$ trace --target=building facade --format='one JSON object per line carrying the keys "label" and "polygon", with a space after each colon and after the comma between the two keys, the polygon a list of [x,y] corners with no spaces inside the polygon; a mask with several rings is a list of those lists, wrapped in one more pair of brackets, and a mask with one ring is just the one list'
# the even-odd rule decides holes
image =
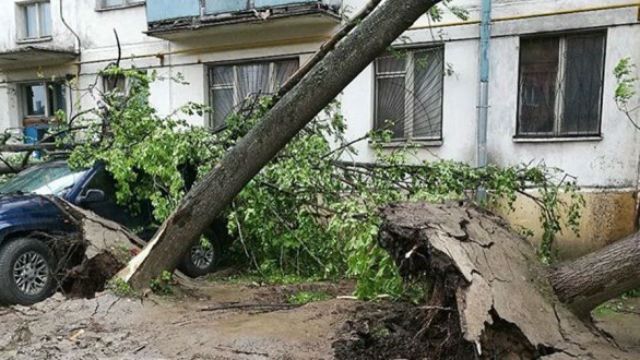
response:
{"label": "building facade", "polygon": [[[189,101],[210,104],[215,110],[212,116],[189,118],[190,123],[214,128],[223,125],[225,116],[245,95],[270,93],[311,56],[345,21],[363,6],[367,0],[146,0],[5,0],[0,5],[0,130],[22,131],[33,139],[45,130],[57,110],[73,114],[95,105],[96,98],[63,85],[70,80],[80,89],[100,89],[121,85],[98,78],[99,70],[118,60],[118,41],[121,67],[156,71],[161,78],[181,77],[185,83],[159,80],[152,85],[150,102],[162,113],[169,113]],[[566,231],[561,237],[561,253],[569,257],[585,253],[635,230],[637,219],[637,197],[640,169],[640,136],[615,104],[613,67],[625,56],[640,66],[640,4],[635,0],[493,0],[491,13],[487,87],[488,98],[486,155],[489,163],[503,165],[543,162],[576,176],[587,201],[580,238]],[[420,145],[419,156],[427,160],[450,159],[476,164],[478,156],[477,137],[480,100],[481,58],[480,24],[483,0],[457,0],[453,4],[468,11],[468,19],[462,20],[445,9],[437,23],[424,16],[398,40],[395,47],[407,55],[383,54],[345,89],[340,98],[348,127],[348,137],[355,139],[375,128],[393,130],[394,139],[389,148],[410,140]],[[538,218],[534,206],[520,198],[515,211],[506,215],[516,223],[534,228]],[[373,150],[367,142],[357,143],[358,161],[375,161]]]}

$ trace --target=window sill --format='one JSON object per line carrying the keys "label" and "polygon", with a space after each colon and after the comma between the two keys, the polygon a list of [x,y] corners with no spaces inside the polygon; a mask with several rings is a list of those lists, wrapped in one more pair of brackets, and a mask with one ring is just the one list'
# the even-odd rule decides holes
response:
{"label": "window sill", "polygon": [[379,144],[383,148],[399,148],[407,146],[418,148],[439,147],[443,145],[443,139],[435,139],[431,140],[425,139],[412,139],[411,141],[405,140],[397,140],[386,143]]}
{"label": "window sill", "polygon": [[551,143],[574,142],[595,142],[600,141],[604,138],[600,135],[601,136],[594,136],[572,137],[530,137],[513,137],[513,143]]}
{"label": "window sill", "polygon": [[144,6],[145,2],[144,1],[136,3],[121,5],[109,7],[96,7],[95,11],[98,12],[105,12],[119,10],[131,8],[135,7]]}
{"label": "window sill", "polygon": [[29,44],[47,42],[52,41],[52,36],[43,36],[45,37],[32,38],[28,38],[20,39],[16,40],[16,44],[20,45],[25,44]]}

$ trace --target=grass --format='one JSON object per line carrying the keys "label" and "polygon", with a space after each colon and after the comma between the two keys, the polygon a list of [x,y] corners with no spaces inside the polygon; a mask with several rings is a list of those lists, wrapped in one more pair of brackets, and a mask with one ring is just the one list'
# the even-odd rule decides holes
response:
{"label": "grass", "polygon": [[322,280],[319,278],[302,277],[293,275],[267,275],[263,276],[255,273],[243,273],[226,276],[219,276],[214,273],[207,277],[207,281],[219,282],[223,282],[231,284],[246,285],[250,284],[271,285],[292,285],[315,282]]}
{"label": "grass", "polygon": [[289,296],[288,301],[289,303],[297,305],[304,305],[309,303],[327,300],[331,298],[331,296],[325,292],[319,291],[301,291]]}
{"label": "grass", "polygon": [[623,301],[633,298],[640,298],[640,289],[634,289],[622,295],[618,298],[610,300],[600,305],[593,310],[593,314],[597,316],[604,316],[611,315],[619,313],[623,313],[629,310],[634,310],[633,307],[629,308],[629,306]]}

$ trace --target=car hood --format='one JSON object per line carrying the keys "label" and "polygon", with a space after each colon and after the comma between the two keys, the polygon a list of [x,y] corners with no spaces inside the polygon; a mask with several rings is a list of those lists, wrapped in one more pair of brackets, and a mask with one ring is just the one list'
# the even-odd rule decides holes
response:
{"label": "car hood", "polygon": [[32,194],[0,194],[0,219],[27,217],[31,217],[38,214],[47,213],[57,210],[57,207],[49,200],[43,196]]}

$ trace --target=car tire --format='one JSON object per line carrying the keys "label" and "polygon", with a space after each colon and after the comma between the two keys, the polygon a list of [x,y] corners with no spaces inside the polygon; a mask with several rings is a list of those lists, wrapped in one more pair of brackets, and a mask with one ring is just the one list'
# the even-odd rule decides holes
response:
{"label": "car tire", "polygon": [[[228,236],[226,230],[226,226],[218,226],[216,223],[210,230],[205,233],[206,238],[210,240],[211,248],[209,249],[203,249],[199,242],[193,245],[183,259],[178,267],[178,269],[188,276],[194,278],[200,277],[208,274],[214,271],[220,262],[224,248],[228,242]],[[212,260],[205,263],[202,261],[198,261],[198,259],[202,260],[205,251],[208,251]]]}
{"label": "car tire", "polygon": [[55,289],[55,280],[52,271],[54,264],[52,252],[44,242],[31,238],[16,238],[0,247],[0,303],[10,304],[29,305],[39,302],[49,297]]}

